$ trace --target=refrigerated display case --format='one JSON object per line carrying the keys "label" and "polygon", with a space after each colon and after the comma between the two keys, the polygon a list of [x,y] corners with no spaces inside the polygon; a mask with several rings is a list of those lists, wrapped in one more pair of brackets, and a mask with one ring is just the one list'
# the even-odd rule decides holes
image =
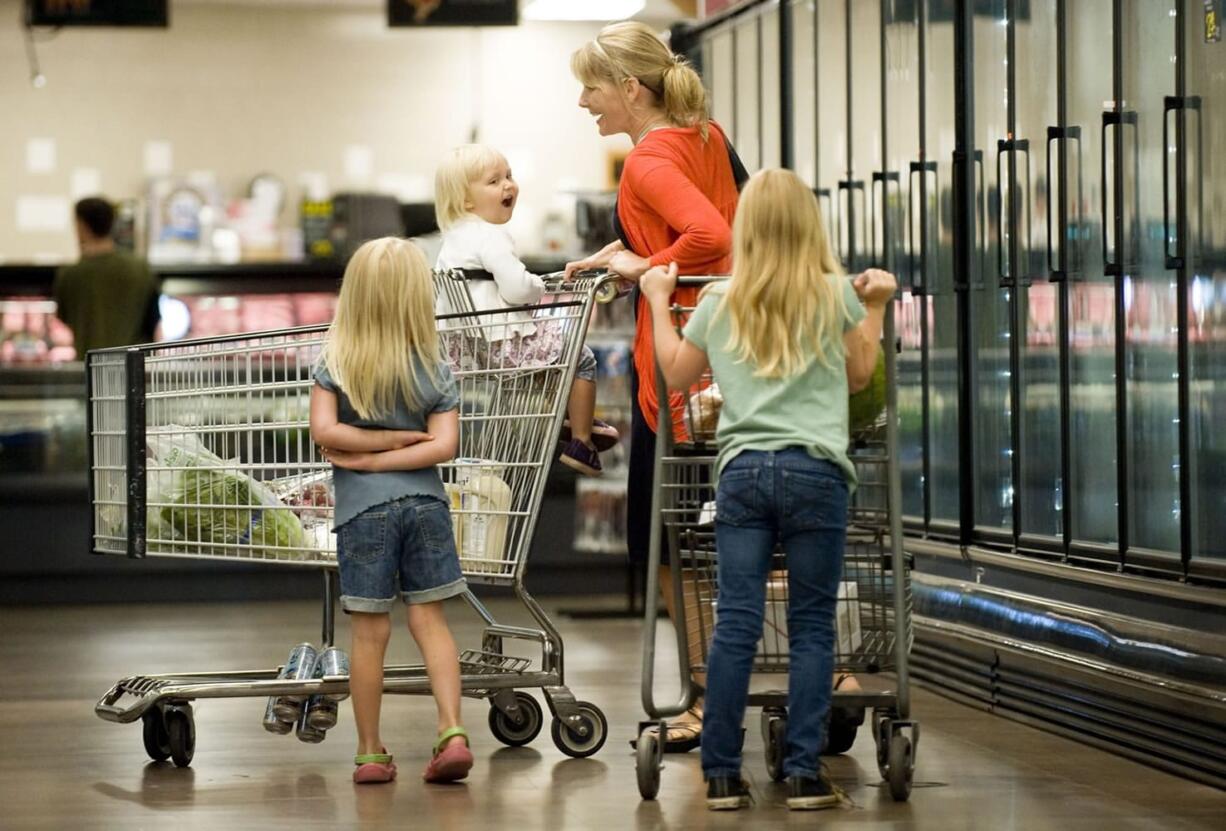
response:
{"label": "refrigerated display case", "polygon": [[[71,332],[56,318],[52,289],[56,267],[44,265],[0,265],[0,455],[0,524],[11,536],[0,569],[9,579],[7,587],[22,596],[17,585],[35,585],[33,600],[46,586],[91,574],[111,573],[117,566],[85,558],[88,530],[86,456],[86,390],[83,361],[73,348]],[[337,264],[261,264],[229,266],[192,265],[155,267],[161,286],[159,339],[178,339],[330,321],[342,268]],[[95,588],[81,590],[94,597]]]}

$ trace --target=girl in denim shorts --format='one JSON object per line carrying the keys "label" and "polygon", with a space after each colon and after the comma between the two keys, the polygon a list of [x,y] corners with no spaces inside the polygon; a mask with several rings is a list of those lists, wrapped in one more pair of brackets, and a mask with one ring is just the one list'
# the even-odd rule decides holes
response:
{"label": "girl in denim shorts", "polygon": [[743,190],[733,228],[733,273],[729,282],[708,286],[679,337],[671,319],[670,296],[676,285],[676,266],[651,268],[639,283],[651,306],[657,359],[669,387],[688,391],[709,366],[724,400],[717,431],[716,539],[718,568],[718,618],[709,655],[702,754],[709,809],[737,809],[749,803],[749,791],[741,776],[741,730],[753,661],[763,629],[766,582],[776,544],[782,543],[788,564],[789,702],[784,771],[789,781],[788,808],[800,811],[837,805],[838,793],[820,771],[819,756],[832,687],[835,604],[841,575],[849,491],[856,484],[855,471],[848,457],[848,392],[867,386],[876,362],[885,308],[895,294],[894,277],[873,269],[847,281],[827,241],[817,201],[808,186],[791,171],[777,169],[758,172]]}
{"label": "girl in denim shorts", "polygon": [[423,778],[431,782],[456,781],[468,775],[473,759],[460,718],[461,683],[457,650],[444,615],[442,601],[466,591],[455,547],[449,505],[436,465],[454,458],[458,446],[459,404],[455,381],[441,354],[434,320],[432,275],[421,251],[405,240],[385,237],[362,245],[347,264],[334,318],[316,371],[310,406],[311,436],[334,466],[335,512],[342,609],[351,616],[352,642],[350,684],[358,742],[353,779],[359,783],[390,782],[397,770],[379,735],[384,657],[390,634],[390,613],[399,600],[408,605],[408,627],[421,652],[437,706],[439,736]]}

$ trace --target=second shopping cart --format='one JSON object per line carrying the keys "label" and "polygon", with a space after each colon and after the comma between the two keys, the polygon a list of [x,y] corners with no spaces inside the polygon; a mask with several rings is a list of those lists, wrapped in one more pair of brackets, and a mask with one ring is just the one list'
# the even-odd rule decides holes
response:
{"label": "second shopping cart", "polygon": [[[825,753],[848,751],[869,712],[879,770],[895,800],[909,798],[920,726],[911,719],[907,660],[911,644],[911,607],[908,566],[901,544],[900,489],[896,452],[897,417],[894,349],[887,348],[869,397],[883,394],[881,415],[854,426],[848,453],[860,482],[849,509],[843,575],[836,602],[834,690]],[[667,720],[691,708],[701,691],[691,677],[706,670],[718,610],[717,553],[715,541],[717,428],[722,395],[709,374],[686,394],[667,394],[662,373],[657,372],[659,401],[670,402],[673,418],[660,418],[655,457],[653,502],[643,643],[642,702],[649,720],[641,723],[636,744],[636,768],[639,791],[643,799],[654,799],[659,790]],[[782,550],[777,548],[767,586],[764,626],[754,661],[755,682],[747,703],[762,708],[760,720],[767,772],[776,782],[783,779],[788,692],[771,682],[789,671],[787,562]],[[664,550],[669,551],[681,696],[676,705],[659,705],[655,698],[656,635],[658,616],[658,572]],[[674,305],[673,318],[680,330],[694,309]],[[887,313],[883,341],[894,344],[892,313]],[[682,284],[699,285],[725,278],[680,278]],[[690,655],[690,644],[697,644],[699,655]]]}

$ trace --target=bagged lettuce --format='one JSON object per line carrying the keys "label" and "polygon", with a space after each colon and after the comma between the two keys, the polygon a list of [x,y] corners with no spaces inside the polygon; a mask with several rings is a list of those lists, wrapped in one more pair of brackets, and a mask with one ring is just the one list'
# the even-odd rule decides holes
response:
{"label": "bagged lettuce", "polygon": [[175,536],[189,543],[251,546],[259,554],[266,556],[298,556],[300,552],[284,549],[300,549],[306,546],[306,536],[300,520],[258,483],[241,473],[206,465],[181,471],[170,501],[174,504],[161,507],[161,522],[174,530]]}

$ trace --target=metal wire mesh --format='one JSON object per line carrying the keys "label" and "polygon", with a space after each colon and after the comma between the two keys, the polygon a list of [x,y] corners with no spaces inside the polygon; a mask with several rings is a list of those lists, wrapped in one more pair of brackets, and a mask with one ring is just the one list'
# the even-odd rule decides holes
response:
{"label": "metal wire mesh", "polygon": [[[714,441],[722,400],[708,373],[688,394],[671,398],[674,428],[671,452],[665,452],[660,483],[661,515],[670,554],[680,571],[685,610],[684,626],[697,632],[702,654],[690,657],[693,670],[705,670],[718,613],[717,553],[715,539],[716,500],[714,467],[718,448]],[[873,426],[850,438],[849,453],[860,483],[850,502],[843,574],[837,593],[834,659],[837,672],[875,672],[894,668],[895,608],[893,597],[893,572],[889,540],[889,456],[883,415]],[[761,673],[787,673],[789,665],[787,562],[781,545],[777,545],[767,582],[763,632],[757,647],[753,671]],[[675,305],[672,316],[679,332],[694,309]],[[910,582],[905,586],[907,638],[910,642]]]}
{"label": "metal wire mesh", "polygon": [[[326,328],[306,328],[140,347],[140,379],[129,378],[129,350],[101,351],[90,355],[94,548],[101,553],[126,554],[139,528],[129,528],[128,507],[141,491],[140,477],[129,470],[129,440],[143,429],[145,520],[143,551],[151,556],[258,561],[327,567],[335,564],[331,467],[309,437],[309,395]],[[503,315],[480,312],[438,318],[442,348],[456,376],[461,401],[460,446],[457,460],[439,467],[451,503],[457,545],[464,573],[482,582],[507,582],[515,576],[529,544],[571,379],[594,298],[595,279],[553,284],[552,293],[528,313],[549,347],[535,351],[505,348]],[[451,308],[472,312],[465,284],[436,273],[436,287],[460,298]]]}

